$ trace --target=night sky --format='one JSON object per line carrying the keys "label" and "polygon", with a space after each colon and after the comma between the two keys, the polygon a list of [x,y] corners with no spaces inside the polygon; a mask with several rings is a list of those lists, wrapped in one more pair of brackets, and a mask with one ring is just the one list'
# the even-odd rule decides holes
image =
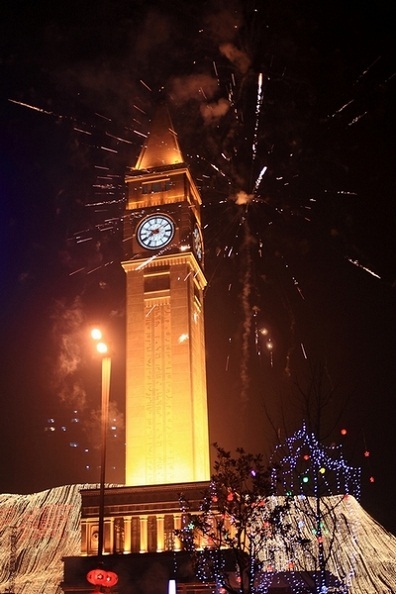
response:
{"label": "night sky", "polygon": [[71,482],[97,482],[98,408],[101,365],[91,355],[87,334],[90,323],[104,323],[113,339],[112,417],[116,420],[109,452],[109,480],[122,482],[123,340],[125,317],[121,230],[125,168],[135,163],[157,105],[167,102],[185,156],[202,195],[208,286],[205,299],[208,385],[211,439],[232,450],[238,446],[267,453],[313,414],[315,394],[322,404],[321,435],[326,443],[343,441],[348,462],[362,467],[362,505],[387,528],[395,532],[394,430],[396,377],[395,250],[395,134],[396,52],[390,1],[236,1],[180,2],[111,0],[76,2],[3,2],[1,6],[1,236],[1,373],[0,490],[27,493]]}

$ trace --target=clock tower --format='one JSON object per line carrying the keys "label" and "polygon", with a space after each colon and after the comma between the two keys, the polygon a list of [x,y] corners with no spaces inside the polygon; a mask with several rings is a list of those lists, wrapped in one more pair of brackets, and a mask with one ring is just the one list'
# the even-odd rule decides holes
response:
{"label": "clock tower", "polygon": [[124,260],[122,264],[126,274],[126,469],[125,484],[131,486],[168,484],[209,480],[210,473],[203,306],[203,293],[206,283],[203,268],[203,255],[199,193],[182,156],[176,135],[173,130],[167,109],[163,107],[158,110],[151,124],[150,132],[135,166],[126,176],[127,192],[127,203],[124,215]]}
{"label": "clock tower", "polygon": [[[177,532],[183,526],[183,516],[179,503],[180,493],[184,493],[193,509],[198,511],[202,496],[210,481],[209,437],[207,402],[203,304],[203,294],[206,284],[203,266],[200,195],[185,163],[167,110],[161,107],[152,121],[149,134],[135,166],[126,174],[127,200],[123,219],[124,229],[124,258],[122,263],[126,276],[126,462],[125,485],[103,489],[82,489],[81,494],[81,557],[65,558],[63,590],[65,594],[87,594],[88,584],[80,578],[93,569],[93,556],[97,559],[99,531],[102,526],[104,559],[107,565],[120,568],[120,591],[134,584],[140,589],[145,573],[160,576],[156,585],[158,592],[167,592],[169,578],[175,575],[176,558],[180,560],[185,582],[194,582],[194,574],[185,574],[187,559]],[[145,560],[141,553],[161,553]],[[185,593],[196,591],[196,585],[192,583]]]}

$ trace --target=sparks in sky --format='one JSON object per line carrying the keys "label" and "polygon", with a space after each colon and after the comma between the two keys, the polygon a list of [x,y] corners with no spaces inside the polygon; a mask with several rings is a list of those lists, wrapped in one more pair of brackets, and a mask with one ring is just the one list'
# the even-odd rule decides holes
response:
{"label": "sparks in sky", "polygon": [[256,105],[255,112],[255,121],[253,137],[252,152],[252,158],[253,162],[255,161],[257,152],[258,135],[258,131],[260,120],[261,111],[263,99],[263,75],[261,72],[258,77],[258,84]]}
{"label": "sparks in sky", "polygon": [[[331,220],[341,204],[343,213],[359,207],[359,191],[344,173],[350,169],[342,145],[355,147],[360,143],[351,135],[361,131],[375,109],[375,97],[386,91],[395,72],[380,77],[377,73],[383,62],[378,56],[351,78],[349,86],[320,103],[323,91],[315,89],[309,74],[313,52],[301,44],[297,46],[291,30],[280,36],[264,7],[254,8],[248,3],[234,11],[227,8],[198,20],[197,10],[184,6],[199,37],[191,36],[188,52],[174,51],[167,67],[161,57],[166,40],[177,39],[165,14],[161,22],[161,44],[147,29],[149,18],[141,26],[147,37],[139,39],[139,48],[147,52],[128,71],[128,84],[124,87],[127,109],[118,111],[110,104],[108,88],[94,86],[96,100],[104,92],[109,104],[93,104],[81,114],[78,101],[74,100],[69,114],[56,109],[56,98],[50,103],[38,99],[22,101],[10,98],[11,103],[70,126],[76,153],[88,155],[84,170],[90,166],[95,173],[90,188],[68,197],[70,203],[79,201],[89,213],[87,226],[74,233],[71,225],[64,260],[70,277],[81,282],[82,291],[97,278],[99,283],[106,268],[119,261],[119,251],[109,248],[120,239],[125,192],[122,182],[125,170],[133,161],[148,133],[150,116],[159,97],[167,100],[193,169],[202,194],[205,223],[206,268],[209,276],[207,294],[222,281],[226,282],[228,306],[235,321],[223,356],[224,366],[231,374],[237,345],[241,391],[244,400],[248,399],[250,365],[255,357],[268,375],[278,368],[289,374],[291,353],[304,363],[311,357],[311,346],[296,320],[301,302],[308,310],[310,295],[293,256],[314,250],[310,242],[311,229],[322,234],[324,243],[333,239],[341,258],[376,279],[383,280],[361,248],[357,260],[354,242],[348,237],[342,214]],[[85,89],[90,97],[94,76],[82,77],[80,72],[81,105]],[[270,335],[265,337],[261,331],[264,325],[270,329]],[[330,146],[332,129],[338,140]],[[50,110],[38,105],[52,105]],[[153,64],[159,64],[154,74]]]}
{"label": "sparks in sky", "polygon": [[363,270],[376,278],[381,279],[381,278],[378,274],[371,270],[367,267],[360,264],[358,260],[353,260],[349,258],[348,257],[348,262],[349,262],[355,266]]}

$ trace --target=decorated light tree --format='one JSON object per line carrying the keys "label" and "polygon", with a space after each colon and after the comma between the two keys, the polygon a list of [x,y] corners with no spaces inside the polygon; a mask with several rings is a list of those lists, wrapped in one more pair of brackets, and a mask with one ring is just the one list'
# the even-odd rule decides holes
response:
{"label": "decorated light tree", "polygon": [[348,503],[351,498],[360,498],[360,469],[348,465],[344,459],[341,445],[332,444],[328,446],[323,445],[313,432],[308,431],[305,423],[301,429],[276,448],[272,461],[273,485],[277,484],[277,493],[292,499],[288,518],[290,525],[288,543],[280,545],[287,549],[295,571],[309,574],[317,594],[322,594],[332,591],[347,592],[353,577],[357,527],[355,518],[350,512]]}
{"label": "decorated light tree", "polygon": [[290,526],[285,520],[291,501],[289,496],[276,497],[273,479],[276,475],[275,470],[266,466],[261,455],[248,454],[242,449],[237,449],[235,457],[216,444],[217,458],[214,467],[214,473],[199,510],[193,511],[182,494],[180,500],[183,518],[182,528],[177,534],[185,547],[191,554],[197,576],[200,580],[215,583],[217,588],[232,593],[250,594],[258,590],[258,585],[263,583],[263,564],[259,559],[266,546],[266,542],[276,535],[282,540],[286,538]]}

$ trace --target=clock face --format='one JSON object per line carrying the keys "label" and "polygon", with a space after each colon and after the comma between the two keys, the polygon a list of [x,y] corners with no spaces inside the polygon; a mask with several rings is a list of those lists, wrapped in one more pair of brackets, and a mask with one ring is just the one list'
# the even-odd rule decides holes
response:
{"label": "clock face", "polygon": [[137,239],[140,245],[147,249],[155,250],[163,247],[170,243],[174,236],[175,230],[175,225],[171,218],[162,214],[156,214],[148,217],[142,221],[137,230]]}
{"label": "clock face", "polygon": [[200,232],[198,228],[199,227],[195,227],[193,231],[193,248],[196,255],[199,261],[201,261],[203,256],[202,249],[202,241]]}

